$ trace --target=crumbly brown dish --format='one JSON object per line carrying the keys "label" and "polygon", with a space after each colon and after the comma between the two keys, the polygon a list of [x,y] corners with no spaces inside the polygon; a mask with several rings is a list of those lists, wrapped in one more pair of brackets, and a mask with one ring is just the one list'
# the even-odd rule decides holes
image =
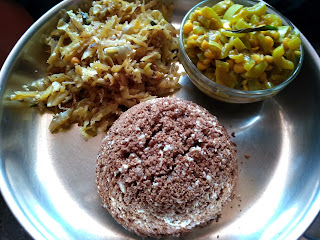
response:
{"label": "crumbly brown dish", "polygon": [[196,226],[203,225],[218,217],[223,206],[232,199],[237,176],[236,150],[225,129],[207,110],[191,102],[174,98],[160,98],[141,103],[131,108],[121,115],[108,132],[102,144],[97,160],[96,175],[97,187],[104,206],[115,219],[127,229],[141,236],[161,237],[170,235],[177,236],[183,233],[188,232]]}

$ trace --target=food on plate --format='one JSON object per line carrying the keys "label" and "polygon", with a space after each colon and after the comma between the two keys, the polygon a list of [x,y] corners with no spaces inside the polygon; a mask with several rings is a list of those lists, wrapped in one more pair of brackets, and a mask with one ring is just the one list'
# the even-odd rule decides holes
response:
{"label": "food on plate", "polygon": [[120,0],[105,0],[93,2],[89,12],[76,11],[67,11],[68,19],[60,19],[55,30],[47,37],[46,42],[50,48],[50,55],[47,61],[49,73],[47,77],[36,81],[24,87],[26,91],[16,91],[10,98],[14,100],[23,100],[38,106],[40,110],[49,109],[55,113],[49,128],[52,133],[68,127],[75,122],[81,126],[81,132],[87,137],[93,136],[100,132],[105,131],[124,110],[140,102],[155,98],[155,96],[165,96],[175,91],[179,88],[178,82],[179,78],[177,61],[178,55],[178,45],[177,30],[164,19],[160,11],[151,9],[157,2],[151,2],[144,4],[137,2],[128,2]]}
{"label": "food on plate", "polygon": [[218,121],[216,117],[203,108],[191,102],[174,98],[157,98],[136,105],[125,112],[115,121],[104,139],[97,158],[96,175],[97,188],[104,206],[115,219],[127,229],[139,235],[155,237],[176,236],[190,231],[197,226],[204,225],[212,220],[217,220],[223,207],[232,199],[238,174],[235,147],[225,129]]}
{"label": "food on plate", "polygon": [[[300,48],[301,42],[300,37],[300,33],[296,30],[291,31],[291,26],[282,26],[282,20],[278,15],[267,13],[267,5],[262,1],[253,6],[247,7],[240,4],[236,4],[229,0],[224,0],[212,6],[199,7],[189,15],[189,19],[185,23],[183,27],[184,46],[188,56],[194,64],[205,76],[221,85],[231,88],[242,90],[254,90],[269,89],[281,83],[288,78],[297,65],[296,58],[301,55]],[[233,33],[231,30],[239,30],[249,28],[259,27],[264,26],[268,29],[277,29],[275,30]]]}

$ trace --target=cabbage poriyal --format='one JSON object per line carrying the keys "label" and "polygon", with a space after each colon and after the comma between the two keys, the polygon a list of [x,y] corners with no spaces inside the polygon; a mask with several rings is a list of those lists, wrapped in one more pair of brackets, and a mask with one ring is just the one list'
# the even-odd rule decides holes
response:
{"label": "cabbage poriyal", "polygon": [[142,101],[170,94],[179,88],[178,82],[179,78],[177,61],[178,55],[178,45],[177,30],[165,20],[161,12],[151,8],[157,3],[151,2],[146,4],[134,3],[118,0],[104,0],[93,2],[89,12],[79,12],[68,11],[68,20],[60,19],[56,27],[47,38],[50,54],[47,60],[49,75],[24,87],[26,91],[16,91],[10,99],[27,101],[37,106],[41,109],[49,109],[55,113],[49,128],[52,133],[68,127],[75,122],[81,126],[80,130],[87,137],[93,136],[100,132],[105,131],[123,111]]}
{"label": "cabbage poriyal", "polygon": [[[296,58],[301,55],[300,48],[301,41],[299,31],[292,30],[290,26],[283,26],[281,18],[277,15],[267,13],[267,7],[264,2],[260,2],[253,6],[247,7],[240,4],[236,4],[229,0],[224,0],[213,6],[207,6],[199,8],[192,12],[183,27],[184,47],[190,59],[201,72],[210,79],[226,87],[242,90],[258,90],[271,88],[279,84],[288,78],[297,65]],[[269,30],[242,32],[234,32],[229,30],[240,30],[254,28],[262,26]]]}

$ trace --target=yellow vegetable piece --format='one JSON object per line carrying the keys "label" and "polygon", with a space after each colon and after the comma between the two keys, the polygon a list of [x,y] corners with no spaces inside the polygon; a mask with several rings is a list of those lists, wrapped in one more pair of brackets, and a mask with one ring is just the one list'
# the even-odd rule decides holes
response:
{"label": "yellow vegetable piece", "polygon": [[217,60],[215,61],[216,65],[216,69],[215,73],[216,77],[216,82],[227,87],[233,88],[236,86],[237,82],[236,75],[231,71],[229,71],[229,65],[227,62],[219,61],[221,60]]}
{"label": "yellow vegetable piece", "polygon": [[223,17],[223,19],[228,20],[232,19],[232,18],[237,12],[243,8],[243,5],[237,4],[235,4],[231,6],[225,13]]}
{"label": "yellow vegetable piece", "polygon": [[248,16],[247,17],[248,13],[246,8],[242,8],[244,9],[241,9],[239,13],[233,16],[234,17],[229,20],[232,24],[233,24],[240,20],[241,19],[246,19]]}
{"label": "yellow vegetable piece", "polygon": [[240,63],[245,61],[244,55],[243,54],[239,54],[237,55],[230,55],[230,58],[235,60],[236,63]]}
{"label": "yellow vegetable piece", "polygon": [[293,62],[295,61],[295,56],[292,50],[291,51],[290,49],[286,51],[284,55],[285,58],[290,61]]}
{"label": "yellow vegetable piece", "polygon": [[241,42],[240,38],[236,37],[233,41],[233,44],[235,48],[239,51],[244,50],[242,49],[246,49],[246,47],[242,41]]}
{"label": "yellow vegetable piece", "polygon": [[259,2],[259,3],[251,7],[248,7],[246,8],[248,13],[248,17],[250,17],[254,15],[258,16],[262,16],[262,15],[266,14],[267,8],[265,3],[263,2]]}
{"label": "yellow vegetable piece", "polygon": [[229,7],[233,5],[234,3],[230,0],[223,0],[225,1],[221,1],[214,5],[212,8],[218,15],[223,15]]}
{"label": "yellow vegetable piece", "polygon": [[301,51],[294,51],[295,56],[300,56],[301,55]]}
{"label": "yellow vegetable piece", "polygon": [[208,46],[209,44],[209,49],[212,51],[221,52],[222,48],[222,46],[218,43],[212,40],[209,40]]}
{"label": "yellow vegetable piece", "polygon": [[191,39],[187,41],[187,45],[186,48],[191,48],[195,46],[196,46],[196,41],[193,39]]}
{"label": "yellow vegetable piece", "polygon": [[241,74],[241,73],[245,72],[244,65],[243,63],[238,63],[236,64],[235,64],[233,68],[234,72]]}
{"label": "yellow vegetable piece", "polygon": [[193,29],[193,33],[199,35],[200,35],[204,34],[206,30],[205,29],[205,28],[199,26],[195,26]]}
{"label": "yellow vegetable piece", "polygon": [[215,69],[210,67],[208,68],[207,68],[203,74],[208,78],[214,81],[215,79]]}
{"label": "yellow vegetable piece", "polygon": [[215,13],[215,11],[213,9],[207,6],[205,8],[204,6],[201,10],[201,14],[208,19],[216,18],[217,20],[219,17],[217,13]]}
{"label": "yellow vegetable piece", "polygon": [[248,39],[246,38],[242,38],[241,40],[247,49],[250,50],[252,49],[251,45]]}
{"label": "yellow vegetable piece", "polygon": [[209,67],[209,63],[208,65],[203,64],[200,60],[199,62],[198,60],[197,67],[200,71],[207,69]]}
{"label": "yellow vegetable piece", "polygon": [[[259,45],[259,43],[257,39],[255,38],[251,38],[250,37],[249,42],[253,48],[254,47],[255,47]],[[252,35],[252,36],[256,37],[253,35]]]}
{"label": "yellow vegetable piece", "polygon": [[201,62],[205,65],[209,65],[211,63],[211,59],[205,58],[207,59],[205,59]]}
{"label": "yellow vegetable piece", "polygon": [[280,35],[278,31],[272,30],[273,31],[268,31],[268,35],[272,37],[274,40],[278,40]]}
{"label": "yellow vegetable piece", "polygon": [[299,30],[295,29],[294,29],[292,33],[294,35],[300,38],[300,34]]}
{"label": "yellow vegetable piece", "polygon": [[198,17],[198,20],[201,25],[206,28],[209,28],[211,23],[211,21],[207,18],[201,15],[201,16]]}
{"label": "yellow vegetable piece", "polygon": [[265,24],[277,27],[282,25],[282,21],[281,20],[277,15],[273,14],[267,14],[263,16],[262,17],[262,18],[265,22]]}
{"label": "yellow vegetable piece", "polygon": [[283,57],[284,53],[284,49],[283,45],[281,45],[275,49],[274,50],[272,54],[273,60],[276,65],[280,68],[291,70],[294,68],[294,63],[288,60]]}
{"label": "yellow vegetable piece", "polygon": [[265,61],[262,61],[262,62],[255,66],[249,71],[246,74],[245,72],[245,77],[253,78],[257,78],[264,72],[268,65],[269,64]]}
{"label": "yellow vegetable piece", "polygon": [[198,53],[197,56],[200,61],[202,61],[206,59],[203,53],[201,52],[202,53]]}
{"label": "yellow vegetable piece", "polygon": [[259,17],[254,14],[251,18],[250,21],[251,24],[256,25],[258,24],[260,20]]}
{"label": "yellow vegetable piece", "polygon": [[265,88],[268,89],[273,88],[275,86],[272,82],[266,81],[264,84]]}
{"label": "yellow vegetable piece", "polygon": [[214,23],[216,29],[217,28],[218,28],[222,26],[222,23],[220,18],[216,12],[211,8],[206,6],[201,9],[201,15],[210,20]]}
{"label": "yellow vegetable piece", "polygon": [[72,57],[71,61],[70,61],[72,65],[79,64],[81,63],[79,59],[76,57]]}
{"label": "yellow vegetable piece", "polygon": [[259,45],[262,49],[265,54],[268,54],[270,52],[271,48],[269,45],[267,40],[265,36],[260,32],[256,34],[257,38],[259,42]]}
{"label": "yellow vegetable piece", "polygon": [[223,21],[223,28],[227,30],[232,30],[230,26],[230,22],[229,21],[225,21],[224,23]]}
{"label": "yellow vegetable piece", "polygon": [[255,64],[255,60],[254,60],[247,55],[244,57],[245,59],[244,69],[247,71],[250,71]]}
{"label": "yellow vegetable piece", "polygon": [[239,19],[234,26],[235,29],[240,29],[249,28],[253,27],[248,23],[243,20],[244,19]]}
{"label": "yellow vegetable piece", "polygon": [[187,35],[188,34],[193,30],[193,26],[190,20],[187,20],[185,25],[183,27],[183,33]]}
{"label": "yellow vegetable piece", "polygon": [[290,48],[288,46],[288,44],[289,38],[287,37],[285,37],[282,42],[283,47],[286,49]]}
{"label": "yellow vegetable piece", "polygon": [[253,91],[261,89],[261,85],[258,80],[254,79],[252,79],[247,82],[248,89],[249,91]]}
{"label": "yellow vegetable piece", "polygon": [[259,77],[259,79],[258,77],[259,82],[266,82],[267,80],[267,75],[265,71],[263,72],[262,73]]}
{"label": "yellow vegetable piece", "polygon": [[279,38],[278,38],[280,42],[282,42],[284,38],[284,36],[285,38],[290,31],[291,31],[291,27],[289,26],[279,26],[278,28]]}
{"label": "yellow vegetable piece", "polygon": [[197,17],[193,11],[191,14],[190,12],[189,19],[189,20],[193,21],[192,22],[197,20]]}
{"label": "yellow vegetable piece", "polygon": [[301,41],[299,37],[295,36],[293,36],[292,39],[289,40],[287,44],[288,44],[289,49],[294,51],[295,50],[299,49],[301,44]]}
{"label": "yellow vegetable piece", "polygon": [[255,63],[259,64],[262,60],[261,57],[257,54],[253,54],[251,55],[252,59],[256,62]]}
{"label": "yellow vegetable piece", "polygon": [[194,12],[196,16],[199,16],[203,14],[201,12],[198,7],[196,11],[195,9],[195,12]]}
{"label": "yellow vegetable piece", "polygon": [[274,44],[274,41],[270,36],[266,36],[266,38],[265,36],[266,42],[270,49],[272,48]]}
{"label": "yellow vegetable piece", "polygon": [[284,73],[286,72],[278,74],[275,73],[271,74],[270,78],[269,80],[276,85],[280,83],[285,79],[287,75]]}
{"label": "yellow vegetable piece", "polygon": [[208,41],[204,40],[201,45],[201,47],[204,51],[205,50],[209,48],[209,44]]}
{"label": "yellow vegetable piece", "polygon": [[229,63],[229,68],[232,69],[234,65],[234,61],[232,59],[229,59],[225,61]]}
{"label": "yellow vegetable piece", "polygon": [[204,52],[204,56],[207,58],[211,59],[215,58],[216,54],[217,53],[213,52],[209,49],[208,49]]}
{"label": "yellow vegetable piece", "polygon": [[222,49],[221,52],[220,60],[221,59],[222,59],[226,58],[229,54],[230,50],[231,51],[233,47],[232,41],[233,43],[233,38],[234,37],[230,38],[230,42],[225,44]]}
{"label": "yellow vegetable piece", "polygon": [[264,56],[264,59],[270,64],[274,63],[273,62],[273,57],[269,55],[265,55],[267,56]]}
{"label": "yellow vegetable piece", "polygon": [[229,43],[229,40],[226,36],[222,35],[220,37],[220,41],[224,44]]}

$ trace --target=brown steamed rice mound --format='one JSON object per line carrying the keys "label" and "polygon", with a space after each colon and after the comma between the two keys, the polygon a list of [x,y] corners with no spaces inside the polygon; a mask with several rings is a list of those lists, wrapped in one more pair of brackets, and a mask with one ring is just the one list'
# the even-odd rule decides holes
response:
{"label": "brown steamed rice mound", "polygon": [[97,176],[97,187],[104,206],[115,219],[127,229],[141,236],[162,237],[171,235],[176,236],[189,231],[197,226],[203,225],[215,219],[220,215],[222,207],[230,201],[234,194],[234,189],[238,175],[237,171],[236,150],[225,129],[207,110],[191,102],[174,98],[160,98],[141,103],[131,108],[120,116],[109,130],[102,144],[97,160],[96,172]]}

